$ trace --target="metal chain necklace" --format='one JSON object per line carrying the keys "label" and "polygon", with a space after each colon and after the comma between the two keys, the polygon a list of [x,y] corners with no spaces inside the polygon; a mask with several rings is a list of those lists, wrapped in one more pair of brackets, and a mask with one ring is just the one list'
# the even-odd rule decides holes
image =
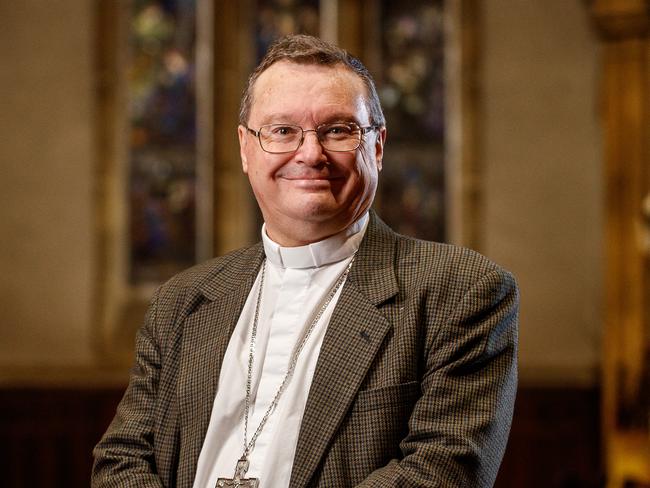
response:
{"label": "metal chain necklace", "polygon": [[257,439],[268,419],[275,409],[284,390],[294,372],[300,354],[316,325],[348,275],[356,256],[356,252],[327,295],[311,322],[308,328],[291,357],[288,368],[280,385],[262,418],[249,443],[248,440],[248,425],[250,404],[252,373],[255,346],[262,294],[265,276],[266,260],[261,264],[260,283],[257,295],[249,350],[249,354],[244,413],[244,451],[236,465],[234,478],[218,478],[217,483],[218,488],[230,487],[237,488],[259,488],[259,478],[245,478],[249,465],[248,456],[253,449]]}

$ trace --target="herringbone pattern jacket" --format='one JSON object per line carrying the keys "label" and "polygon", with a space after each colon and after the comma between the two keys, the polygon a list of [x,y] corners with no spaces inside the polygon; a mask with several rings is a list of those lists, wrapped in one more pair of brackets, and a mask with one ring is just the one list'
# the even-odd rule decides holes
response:
{"label": "herringbone pattern jacket", "polygon": [[[508,437],[516,386],[516,355],[518,292],[512,276],[473,251],[396,235],[372,213],[371,221],[326,332],[304,414],[289,487],[492,487]],[[260,243],[192,268],[167,282],[156,293],[136,343],[136,359],[127,390],[110,427],[94,451],[93,487],[191,487],[209,419],[225,349],[264,256]]]}

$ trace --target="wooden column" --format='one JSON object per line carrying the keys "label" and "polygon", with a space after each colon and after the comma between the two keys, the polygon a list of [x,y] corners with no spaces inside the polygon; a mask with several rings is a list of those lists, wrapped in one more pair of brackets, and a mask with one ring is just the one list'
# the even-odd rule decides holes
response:
{"label": "wooden column", "polygon": [[644,216],[643,201],[650,202],[650,61],[650,0],[597,0],[590,3],[590,8],[598,33],[602,40],[602,111],[606,194],[605,211],[606,276],[605,329],[603,338],[602,419],[608,488],[628,486],[650,486],[650,434],[648,430],[649,406],[648,402],[649,340],[649,319],[647,299],[650,295],[650,275],[648,238],[650,218]]}
{"label": "wooden column", "polygon": [[214,2],[214,87],[212,105],[214,116],[214,164],[213,177],[214,199],[214,254],[219,255],[256,241],[258,237],[254,200],[246,177],[242,172],[237,133],[239,105],[243,88],[249,74],[255,66],[254,42],[255,22],[255,0],[244,0],[239,2]]}

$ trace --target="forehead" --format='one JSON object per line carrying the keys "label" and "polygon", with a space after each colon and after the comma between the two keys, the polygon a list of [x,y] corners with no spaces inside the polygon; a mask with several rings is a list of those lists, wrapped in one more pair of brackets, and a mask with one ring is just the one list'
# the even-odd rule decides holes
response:
{"label": "forehead", "polygon": [[331,117],[340,114],[366,122],[368,118],[366,87],[359,76],[343,65],[326,66],[311,64],[301,64],[285,61],[280,61],[273,64],[259,76],[253,88],[253,93],[250,119],[264,124],[273,118],[289,117],[296,122],[310,118],[319,123],[325,120],[315,120]]}

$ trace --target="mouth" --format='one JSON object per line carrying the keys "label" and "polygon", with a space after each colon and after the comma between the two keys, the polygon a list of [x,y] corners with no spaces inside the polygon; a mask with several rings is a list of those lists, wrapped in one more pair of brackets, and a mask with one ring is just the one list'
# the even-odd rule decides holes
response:
{"label": "mouth", "polygon": [[328,182],[342,178],[342,176],[337,174],[332,174],[331,171],[326,170],[324,171],[287,171],[277,175],[281,179],[291,182],[305,182],[307,183]]}
{"label": "mouth", "polygon": [[311,189],[328,188],[331,186],[333,178],[329,177],[319,176],[321,177],[313,176],[307,177],[298,177],[284,178],[286,182],[295,187],[305,189]]}
{"label": "mouth", "polygon": [[284,176],[281,178],[290,181],[328,181],[336,178],[330,176],[320,175],[293,175],[291,176]]}
{"label": "mouth", "polygon": [[318,180],[329,179],[334,176],[330,168],[324,165],[319,166],[309,167],[302,166],[292,167],[285,166],[279,170],[276,174],[278,177],[289,180]]}
{"label": "mouth", "polygon": [[310,166],[285,166],[275,175],[276,179],[297,190],[314,191],[332,191],[336,187],[337,189],[346,178],[338,171],[333,171],[332,167],[324,165],[311,167]]}

